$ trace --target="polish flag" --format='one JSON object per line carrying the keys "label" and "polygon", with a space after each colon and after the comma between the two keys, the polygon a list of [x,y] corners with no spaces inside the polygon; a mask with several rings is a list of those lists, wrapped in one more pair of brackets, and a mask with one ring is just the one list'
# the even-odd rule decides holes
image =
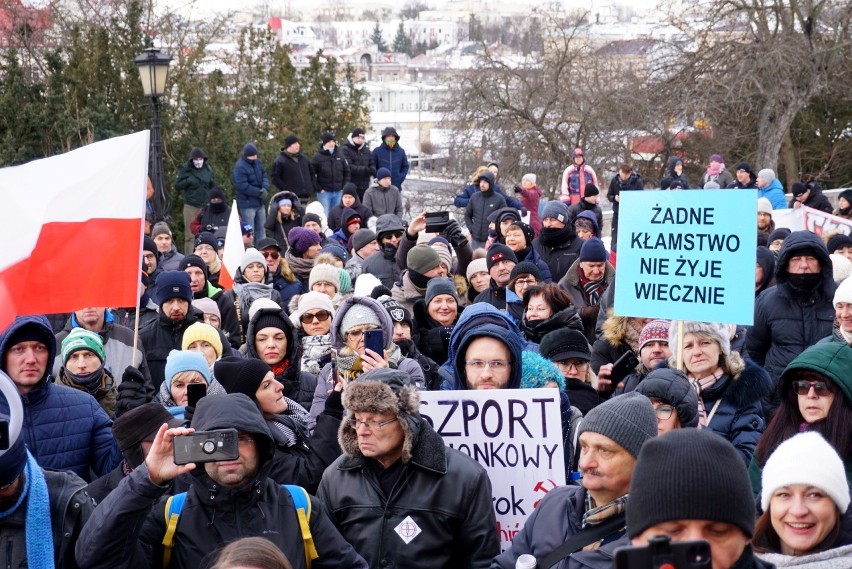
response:
{"label": "polish flag", "polygon": [[221,272],[219,276],[218,285],[225,290],[230,290],[233,286],[235,277],[236,277],[242,257],[245,253],[240,220],[236,200],[232,205],[231,212],[226,232]]}
{"label": "polish flag", "polygon": [[145,131],[92,144],[67,153],[17,166],[0,169],[0,267],[0,331],[19,315],[70,312],[86,306],[133,306],[138,302],[141,265],[141,249],[147,180],[149,132]]}

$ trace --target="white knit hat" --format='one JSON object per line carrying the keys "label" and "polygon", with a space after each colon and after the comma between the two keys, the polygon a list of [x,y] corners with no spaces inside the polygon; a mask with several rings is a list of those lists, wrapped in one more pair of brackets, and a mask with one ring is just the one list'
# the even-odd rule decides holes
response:
{"label": "white knit hat", "polygon": [[833,274],[833,280],[839,284],[847,280],[852,272],[852,262],[845,255],[834,253],[829,255],[832,262]]}
{"label": "white knit hat", "polygon": [[757,202],[757,210],[760,214],[760,212],[767,213],[771,214],[773,212],[773,208],[771,203],[768,198],[760,197]]}
{"label": "white knit hat", "polygon": [[[705,334],[709,335],[719,343],[722,354],[726,357],[730,357],[730,336],[726,324],[692,321],[685,321],[683,324],[683,332],[685,337],[688,334]],[[669,345],[672,354],[677,354],[678,344],[677,321],[672,321],[669,330]]]}
{"label": "white knit hat", "polygon": [[840,283],[836,290],[833,300],[834,305],[840,302],[852,303],[852,278],[847,278]]}
{"label": "white knit hat", "polygon": [[802,484],[818,488],[830,496],[841,512],[845,512],[850,504],[850,493],[843,463],[836,451],[822,436],[814,432],[806,432],[795,436],[782,443],[771,455],[767,461],[762,473],[761,508],[766,511],[772,496],[779,488],[795,484]]}
{"label": "white knit hat", "polygon": [[327,282],[335,286],[335,290],[339,290],[340,277],[336,267],[325,263],[319,263],[311,269],[309,277],[309,290],[311,290],[314,284],[320,281]]}
{"label": "white knit hat", "polygon": [[318,309],[328,311],[334,318],[335,312],[331,299],[326,294],[314,291],[309,291],[299,296],[298,305],[297,310],[290,315],[290,320],[297,328],[301,328],[300,317],[306,312],[313,309]]}

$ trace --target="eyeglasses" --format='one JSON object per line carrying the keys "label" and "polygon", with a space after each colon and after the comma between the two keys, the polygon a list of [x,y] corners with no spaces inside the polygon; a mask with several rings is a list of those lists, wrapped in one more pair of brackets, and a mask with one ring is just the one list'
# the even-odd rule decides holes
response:
{"label": "eyeglasses", "polygon": [[662,420],[668,420],[672,415],[675,410],[674,406],[668,405],[661,405],[655,408],[656,417]]}
{"label": "eyeglasses", "polygon": [[266,258],[279,259],[280,255],[281,254],[277,251],[262,251],[264,258]]}
{"label": "eyeglasses", "polygon": [[[353,339],[357,339],[361,337],[363,335],[364,331],[365,330],[351,330],[353,331],[346,332],[346,336]],[[378,329],[376,328],[369,328],[372,329]]]}
{"label": "eyeglasses", "polygon": [[581,371],[588,366],[588,362],[583,360],[569,360],[571,359],[555,362],[558,367],[568,371],[573,368],[577,371]]}
{"label": "eyeglasses", "polygon": [[382,430],[385,426],[394,422],[398,420],[398,417],[394,417],[390,419],[383,421],[365,421],[359,420],[353,417],[349,420],[355,430],[357,430],[359,426],[364,426],[371,430]]}
{"label": "eyeglasses", "polygon": [[521,279],[520,278],[515,281],[515,285],[521,285],[525,286],[538,284],[536,283],[538,282],[535,278]]}
{"label": "eyeglasses", "polygon": [[812,387],[817,397],[828,397],[834,393],[833,388],[830,384],[824,381],[794,381],[792,384],[795,393],[800,396],[808,396]]}
{"label": "eyeglasses", "polygon": [[331,315],[328,311],[323,310],[315,313],[305,313],[301,315],[300,319],[301,323],[306,324],[310,323],[314,320],[321,322],[327,321]]}
{"label": "eyeglasses", "polygon": [[492,360],[488,361],[478,360],[466,360],[465,365],[470,368],[480,371],[484,370],[487,367],[494,371],[502,371],[508,369],[508,367],[512,362],[508,360]]}

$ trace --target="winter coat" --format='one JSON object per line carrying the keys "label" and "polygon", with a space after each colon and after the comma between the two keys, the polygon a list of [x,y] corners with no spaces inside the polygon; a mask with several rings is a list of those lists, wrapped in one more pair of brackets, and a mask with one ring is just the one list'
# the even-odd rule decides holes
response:
{"label": "winter coat", "polygon": [[[340,438],[346,454],[337,459],[323,476],[318,495],[327,506],[332,518],[346,540],[353,545],[372,567],[417,567],[427,563],[429,567],[452,569],[489,567],[491,559],[500,552],[492,499],[491,483],[483,467],[459,451],[446,447],[442,439],[422,417],[418,433],[412,436],[411,458],[388,497],[380,489],[379,475],[382,470],[358,452],[357,439],[353,429],[341,430]],[[410,518],[422,531],[408,544],[398,537],[395,528]]]}
{"label": "winter coat", "polygon": [[525,318],[521,320],[519,325],[522,332],[527,341],[539,344],[544,336],[549,332],[565,328],[571,328],[584,333],[582,321],[575,306],[569,305],[569,306],[557,312],[547,319],[530,321]]}
{"label": "winter coat", "polygon": [[176,179],[174,185],[175,190],[183,194],[184,198],[184,204],[199,208],[205,205],[208,200],[209,191],[214,187],[213,172],[205,157],[203,166],[196,169],[191,159],[184,163],[179,167]]}
{"label": "winter coat", "polygon": [[524,261],[534,263],[538,268],[541,273],[542,281],[544,283],[551,283],[553,280],[549,267],[546,262],[542,260],[530,241],[525,257],[516,253],[519,263]]}
{"label": "winter coat", "polygon": [[311,163],[315,172],[317,185],[320,189],[328,191],[338,191],[342,190],[343,186],[350,181],[350,171],[348,163],[336,146],[330,155],[323,147],[315,153],[311,159]]}
{"label": "winter coat", "polygon": [[168,252],[160,253],[158,265],[163,271],[168,271],[179,270],[180,261],[184,258],[183,254],[179,253],[174,243],[173,242],[171,248]]}
{"label": "winter coat", "polygon": [[[159,314],[157,305],[147,292],[140,297],[139,306],[139,329],[143,328],[150,322],[157,319]],[[134,306],[133,308],[118,308],[110,312],[114,315],[116,323],[130,330],[135,329],[136,315],[136,310]],[[142,351],[137,348],[141,358]]]}
{"label": "winter coat", "polygon": [[[569,293],[572,298],[573,305],[580,311],[586,332],[586,337],[591,344],[596,340],[595,329],[597,319],[598,311],[594,311],[593,315],[586,313],[591,311],[583,311],[582,309],[587,307],[591,308],[585,297],[583,289],[580,284],[579,265],[579,259],[570,267],[563,278],[559,281],[559,285]],[[614,283],[616,270],[607,262],[603,279],[604,289],[609,288]]]}
{"label": "winter coat", "polygon": [[67,375],[67,370],[63,367],[56,379],[56,383],[87,393],[93,396],[110,419],[115,418],[117,395],[117,389],[113,377],[107,370],[103,369],[102,385],[99,386],[94,393],[90,393],[86,387],[75,384],[73,380]]}
{"label": "winter coat", "polygon": [[[667,190],[676,184],[683,189],[689,189],[690,187],[687,179],[685,173],[678,175],[675,169],[676,164],[682,160],[676,156],[670,156],[668,163],[668,169],[667,174],[661,181],[660,189]],[[721,188],[725,188],[726,186],[719,185]]]}
{"label": "winter coat", "polygon": [[[190,475],[191,480],[175,535],[169,568],[209,568],[214,547],[244,537],[261,536],[270,540],[283,551],[294,568],[306,568],[303,540],[291,494],[269,476],[273,448],[272,437],[269,428],[253,402],[245,395],[212,396],[198,406],[192,423],[198,431],[230,427],[255,436],[259,467],[254,478],[247,487],[234,489],[217,486],[203,468],[196,468]],[[149,476],[147,466],[143,464],[120,482],[118,486],[96,509],[77,542],[76,555],[81,567],[162,568],[163,552],[162,541],[166,532],[165,511],[167,486],[154,485]],[[311,566],[316,569],[338,567],[367,568],[366,563],[343,539],[333,525],[322,503],[311,497],[309,527],[319,556]]]}
{"label": "winter coat", "polygon": [[852,555],[852,545],[845,545],[847,546],[830,549],[816,553],[812,553],[800,555],[786,555],[778,553],[761,553],[757,554],[762,561],[773,564],[775,568],[782,569],[788,568],[795,569],[848,569]]}
{"label": "winter coat", "polygon": [[396,131],[391,127],[387,127],[382,133],[382,138],[391,135],[396,135],[397,142],[392,149],[383,141],[378,147],[372,150],[372,158],[373,164],[376,170],[383,167],[388,169],[391,173],[392,184],[402,191],[404,182],[409,171],[409,164],[405,150],[399,144],[399,137]]}
{"label": "winter coat", "polygon": [[[490,569],[515,569],[517,558],[524,554],[531,554],[540,561],[549,555],[567,540],[582,530],[582,517],[586,507],[586,489],[580,486],[561,486],[549,491],[542,499],[527,519],[522,529],[513,538],[511,548],[494,558]],[[623,529],[604,538],[602,548],[626,535]],[[556,569],[567,569],[572,561],[566,557],[553,566]]]}
{"label": "winter coat", "polygon": [[[489,224],[488,219],[489,215],[499,209],[507,206],[506,200],[493,189],[485,191],[480,191],[472,196],[465,210],[465,223],[474,241],[484,242],[488,239],[489,233]],[[494,180],[489,171],[481,175],[490,181],[493,188]]]}
{"label": "winter coat", "polygon": [[341,150],[343,156],[349,164],[351,180],[356,186],[360,198],[363,199],[364,193],[370,185],[371,178],[376,174],[377,168],[373,162],[371,150],[365,142],[359,146],[355,145],[350,134]]}
{"label": "winter coat", "polygon": [[382,285],[389,289],[393,288],[394,284],[400,277],[402,272],[397,265],[395,255],[389,258],[384,251],[380,250],[366,258],[362,263],[361,268],[361,273],[369,273],[375,276],[381,281]]}
{"label": "winter coat", "polygon": [[[276,239],[282,250],[282,255],[289,247],[289,243],[286,236],[293,227],[301,227],[304,211],[300,204],[300,199],[296,194],[290,191],[280,191],[273,195],[269,202],[266,216],[265,227],[269,232],[270,236]],[[278,202],[284,198],[292,200],[292,212],[296,215],[292,218],[284,218],[279,222],[278,217],[279,209]]]}
{"label": "winter coat", "polygon": [[300,198],[304,202],[310,199],[311,195],[317,191],[314,171],[310,160],[301,152],[296,155],[292,155],[282,148],[280,153],[273,162],[271,169],[272,184],[280,191],[290,191]]}
{"label": "winter coat", "polygon": [[762,188],[758,188],[757,198],[766,197],[771,202],[773,210],[782,209],[786,209],[787,207],[786,199],[782,184],[776,177],[770,184]]}
{"label": "winter coat", "polygon": [[[253,302],[259,298],[267,298],[278,304],[282,309],[288,305],[283,302],[278,291],[270,284],[248,283],[239,275],[237,283],[236,281],[233,289],[222,292],[222,300],[231,307],[236,307],[236,303],[240,304],[239,318],[235,309],[234,318],[228,322],[228,327],[225,326],[225,321],[221,322],[221,327],[225,332],[229,342],[234,349],[238,349],[244,342],[249,323],[249,310],[251,305],[248,300]],[[241,300],[238,290],[244,286],[251,286],[253,291],[246,300]]]}
{"label": "winter coat", "polygon": [[[94,510],[95,506],[92,499],[86,494],[86,483],[73,473],[42,469],[47,486],[50,515],[50,522],[54,552],[53,562],[56,569],[75,569],[79,566],[75,559],[74,550],[79,534]],[[27,503],[23,503],[16,511],[4,519],[0,529],[0,540],[4,547],[5,566],[17,568],[36,567],[28,564],[27,545],[25,530]]]}
{"label": "winter coat", "polygon": [[620,203],[615,198],[620,195],[620,191],[640,191],[644,189],[642,178],[634,170],[626,181],[624,182],[618,174],[613,177],[609,185],[607,196],[608,201],[612,204],[613,217],[617,219]]}
{"label": "winter coat", "polygon": [[376,183],[369,187],[366,191],[364,198],[364,204],[374,215],[379,216],[386,214],[394,214],[400,217],[403,215],[403,207],[400,189],[393,185],[385,188]]}
{"label": "winter coat", "polygon": [[568,224],[569,223],[573,224],[574,220],[583,212],[590,212],[597,227],[596,234],[597,238],[601,236],[601,229],[603,226],[603,216],[601,208],[597,205],[591,204],[584,200],[580,200],[568,208],[569,218]]}
{"label": "winter coat", "polygon": [[569,165],[563,173],[561,183],[559,199],[564,203],[572,205],[584,197],[584,192],[580,189],[592,184],[598,186],[598,180],[595,172],[591,166],[583,162],[579,168],[574,164]]}
{"label": "winter coat", "polygon": [[541,234],[533,242],[533,247],[541,260],[547,264],[554,282],[562,279],[572,265],[577,261],[583,241],[577,236],[572,223],[568,222],[565,228],[557,232],[552,236],[547,228],[543,228]]}
{"label": "winter coat", "polygon": [[[447,358],[447,349],[450,336],[455,323],[448,326],[441,325],[429,316],[424,300],[419,300],[414,304],[412,316],[416,325],[416,330],[419,338],[417,344],[420,352],[439,363],[445,362]],[[458,314],[455,320],[456,322],[463,311],[463,307],[458,306]]]}
{"label": "winter coat", "polygon": [[[791,234],[784,242],[778,256],[775,275],[776,285],[762,292],[755,301],[754,323],[747,335],[746,347],[749,357],[764,368],[776,383],[787,365],[806,348],[832,333],[835,314],[833,299],[836,286],[833,279],[832,264],[826,249],[819,237],[807,231],[798,231]],[[788,263],[794,252],[808,246],[816,251],[821,265],[822,285],[810,298],[803,300],[797,298],[789,282]],[[777,393],[770,405],[770,411],[777,405]]]}
{"label": "winter coat", "polygon": [[[89,393],[54,383],[48,369],[40,382],[27,395],[21,395],[24,417],[20,436],[41,467],[73,472],[85,480],[91,480],[90,468],[97,477],[107,473],[122,460],[111,431],[112,421]],[[6,356],[11,346],[8,340],[23,327],[39,327],[42,335],[53,339],[53,333],[45,316],[24,316],[15,320],[0,337],[0,361],[5,369]],[[48,347],[48,363],[55,355],[57,346],[53,342]],[[5,399],[0,399],[0,412],[9,415],[9,407]]]}
{"label": "winter coat", "polygon": [[391,294],[393,299],[405,307],[409,312],[413,313],[414,303],[425,298],[426,289],[419,289],[411,280],[407,270],[401,273],[401,276],[394,284],[391,290]]}
{"label": "winter coat", "polygon": [[201,208],[196,218],[191,224],[191,232],[196,235],[202,232],[215,233],[219,228],[227,226],[231,213],[231,207],[223,203],[219,212],[214,212],[211,205],[208,203]]}
{"label": "winter coat", "polygon": [[[806,200],[801,204],[804,206],[831,214],[834,209],[827,197],[823,193],[821,189],[813,187],[810,190],[810,194]],[[795,197],[792,197],[789,203],[789,207],[792,208],[797,201]]]}
{"label": "winter coat", "polygon": [[[535,237],[539,235],[542,226],[542,222],[539,213],[539,209],[542,191],[537,186],[533,186],[525,190],[517,186],[515,191],[520,193],[520,201],[523,207],[527,209],[529,213],[529,225],[533,228]],[[510,205],[509,201],[507,197],[507,204]]]}
{"label": "winter coat", "polygon": [[489,282],[489,287],[477,295],[474,299],[473,303],[486,303],[500,310],[507,310],[507,303],[508,291],[507,287],[499,287],[492,278]]}
{"label": "winter coat", "polygon": [[[474,184],[468,184],[461,193],[454,197],[454,207],[461,209],[466,208],[470,201],[470,198],[481,191],[478,182]],[[493,186],[495,192],[503,197],[506,201],[507,206],[519,211],[525,206],[521,201],[505,192],[496,181]]]}
{"label": "winter coat", "polygon": [[236,163],[233,169],[232,176],[236,197],[237,205],[240,210],[263,207],[266,193],[269,187],[269,179],[259,157],[251,161],[242,156]]}
{"label": "winter coat", "polygon": [[257,311],[254,316],[249,322],[246,335],[246,341],[240,349],[242,355],[256,359],[261,359],[255,348],[256,325],[260,317],[265,314],[279,315],[283,319],[286,327],[284,331],[287,339],[287,353],[282,361],[290,361],[284,372],[275,375],[276,380],[284,385],[284,395],[302,405],[306,410],[310,410],[317,379],[313,374],[301,371],[301,359],[302,345],[297,333],[284,309],[278,310],[270,308],[265,308]]}
{"label": "winter coat", "polygon": [[361,228],[367,228],[367,222],[375,213],[368,207],[355,195],[355,203],[351,206],[346,206],[341,202],[330,209],[327,222],[330,229],[335,230],[340,229],[344,210],[348,207],[354,211],[361,219]]}

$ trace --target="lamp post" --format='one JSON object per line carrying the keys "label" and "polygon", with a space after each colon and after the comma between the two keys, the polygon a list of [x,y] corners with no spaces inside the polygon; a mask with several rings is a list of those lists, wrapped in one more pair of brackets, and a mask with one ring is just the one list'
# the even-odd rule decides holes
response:
{"label": "lamp post", "polygon": [[153,204],[154,216],[154,223],[165,219],[169,209],[170,201],[166,188],[163,169],[162,139],[161,135],[160,112],[161,105],[160,99],[164,93],[169,67],[173,57],[154,48],[149,48],[135,58],[134,63],[138,67],[145,97],[151,98],[152,110],[151,143],[151,164],[150,175],[154,190]]}

